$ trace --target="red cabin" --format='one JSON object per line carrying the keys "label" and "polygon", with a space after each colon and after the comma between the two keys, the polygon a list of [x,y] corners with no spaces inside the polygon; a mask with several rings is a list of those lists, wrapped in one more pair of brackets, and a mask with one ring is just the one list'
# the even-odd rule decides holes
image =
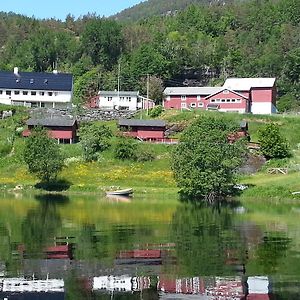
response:
{"label": "red cabin", "polygon": [[161,120],[150,120],[128,119],[120,119],[118,124],[121,131],[123,131],[125,136],[127,136],[137,138],[144,140],[149,141],[163,140],[165,136],[166,125],[165,121]]}
{"label": "red cabin", "polygon": [[65,117],[56,117],[52,118],[37,119],[31,118],[26,123],[28,128],[22,132],[23,137],[28,137],[31,133],[31,131],[34,127],[41,126],[45,128],[49,131],[49,137],[56,139],[60,143],[73,143],[77,141],[77,135],[78,125],[77,120]]}

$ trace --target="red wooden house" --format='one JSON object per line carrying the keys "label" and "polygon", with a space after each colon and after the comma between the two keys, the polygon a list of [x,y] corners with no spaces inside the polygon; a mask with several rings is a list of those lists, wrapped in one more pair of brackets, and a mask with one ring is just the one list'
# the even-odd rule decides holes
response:
{"label": "red wooden house", "polygon": [[251,113],[256,114],[269,114],[276,113],[276,93],[275,78],[228,78],[222,87],[168,87],[164,90],[165,98],[163,104],[164,108],[169,109],[192,109],[215,110],[226,112]]}
{"label": "red wooden house", "polygon": [[223,86],[225,88],[231,89],[243,95],[249,99],[249,112],[256,114],[271,114],[277,112],[276,105],[276,98],[277,94],[276,87],[276,78],[228,78],[225,82]]}
{"label": "red wooden house", "polygon": [[126,136],[137,138],[148,141],[153,141],[160,140],[164,139],[165,135],[166,125],[165,121],[161,120],[151,120],[129,119],[120,119],[118,124],[121,131],[123,131]]}
{"label": "red wooden house", "polygon": [[31,131],[34,127],[41,126],[47,129],[51,138],[57,139],[58,143],[72,143],[76,142],[77,138],[77,134],[78,126],[77,120],[65,117],[56,117],[52,118],[37,119],[31,118],[26,123],[28,128],[22,132],[23,137],[28,137],[31,133]]}
{"label": "red wooden house", "polygon": [[205,98],[210,95],[216,93],[222,89],[222,87],[167,87],[164,91],[165,98],[163,104],[164,108],[169,109],[195,109],[197,108],[202,109],[206,109],[206,102]]}

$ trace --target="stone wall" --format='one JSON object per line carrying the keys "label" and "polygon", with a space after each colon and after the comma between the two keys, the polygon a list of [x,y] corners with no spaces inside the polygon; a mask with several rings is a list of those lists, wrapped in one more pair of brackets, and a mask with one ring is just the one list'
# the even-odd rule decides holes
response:
{"label": "stone wall", "polygon": [[129,111],[112,110],[90,109],[54,109],[38,108],[36,109],[31,109],[30,112],[31,117],[40,118],[44,118],[63,116],[76,117],[78,121],[82,121],[86,122],[100,120],[104,121],[117,120],[121,118],[127,118],[125,119],[132,118],[137,112]]}

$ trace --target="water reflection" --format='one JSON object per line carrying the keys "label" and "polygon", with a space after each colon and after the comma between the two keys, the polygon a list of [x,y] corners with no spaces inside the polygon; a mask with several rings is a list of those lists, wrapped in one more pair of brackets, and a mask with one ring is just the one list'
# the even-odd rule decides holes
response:
{"label": "water reflection", "polygon": [[[255,222],[251,214],[252,209],[245,208],[242,213],[233,206],[221,205],[212,207],[159,199],[153,201],[134,198],[129,203],[101,201],[96,198],[68,197],[51,194],[22,199],[3,199],[2,204],[4,213],[0,211],[0,264],[1,286],[0,298],[19,299],[70,299],[241,299],[271,299],[294,299],[299,293],[298,281],[300,271],[298,258],[299,252],[296,232],[300,232],[298,223],[293,224],[293,232],[286,226],[276,226],[271,222]],[[270,216],[271,211],[269,207],[264,216]]]}

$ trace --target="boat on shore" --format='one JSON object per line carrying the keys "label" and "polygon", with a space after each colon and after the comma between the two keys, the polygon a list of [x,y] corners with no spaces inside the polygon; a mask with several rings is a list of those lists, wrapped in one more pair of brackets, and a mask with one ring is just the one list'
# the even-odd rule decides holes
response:
{"label": "boat on shore", "polygon": [[120,195],[127,196],[132,194],[133,193],[133,189],[131,188],[127,188],[129,189],[116,190],[106,191],[106,195]]}

